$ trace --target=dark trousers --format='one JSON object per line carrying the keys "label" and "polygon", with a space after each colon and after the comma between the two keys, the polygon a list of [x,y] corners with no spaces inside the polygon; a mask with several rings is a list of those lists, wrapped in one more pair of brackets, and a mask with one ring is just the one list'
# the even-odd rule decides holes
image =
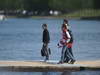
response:
{"label": "dark trousers", "polygon": [[47,59],[49,58],[49,54],[48,47],[48,43],[44,43],[42,47],[42,52],[44,57],[45,55]]}
{"label": "dark trousers", "polygon": [[74,58],[71,46],[69,49],[68,47],[69,51]]}

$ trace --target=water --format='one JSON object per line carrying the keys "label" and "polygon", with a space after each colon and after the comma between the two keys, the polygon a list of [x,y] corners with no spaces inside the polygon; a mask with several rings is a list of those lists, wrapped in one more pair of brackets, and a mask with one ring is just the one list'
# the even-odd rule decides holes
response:
{"label": "water", "polygon": [[43,73],[39,72],[0,72],[0,75],[100,75],[100,72],[98,71],[93,72],[95,71],[82,71],[80,72],[41,72]]}
{"label": "water", "polygon": [[[40,52],[42,45],[42,30],[41,26],[43,23],[47,23],[48,25],[48,29],[50,33],[51,40],[49,46],[51,49],[52,53],[50,57],[50,60],[58,60],[60,59],[61,49],[59,49],[57,48],[57,44],[59,40],[61,37],[61,28],[60,28],[63,21],[62,19],[49,19],[45,18],[41,19],[30,19],[32,18],[23,19],[11,18],[13,19],[8,19],[4,21],[0,21],[0,60],[30,60],[28,61],[37,60],[42,60],[45,58],[41,57]],[[71,27],[72,32],[73,30],[74,39],[73,52],[76,59],[77,60],[100,60],[100,25],[100,21],[82,20],[69,20],[69,23]],[[0,72],[0,75],[20,75],[24,74],[25,75],[61,75],[61,73],[52,72],[44,74],[46,73],[42,72],[44,73],[38,72],[39,73],[31,72]],[[75,75],[82,73],[82,75],[92,75],[90,72],[86,71],[87,72],[69,72],[72,73],[67,75]],[[93,72],[92,71],[93,75],[99,75],[100,74],[99,70],[98,72]],[[68,74],[64,74],[66,75]]]}

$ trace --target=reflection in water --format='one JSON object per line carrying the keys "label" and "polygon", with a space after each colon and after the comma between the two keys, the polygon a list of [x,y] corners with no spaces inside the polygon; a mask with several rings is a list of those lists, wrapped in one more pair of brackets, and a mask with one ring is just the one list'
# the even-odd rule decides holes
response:
{"label": "reflection in water", "polygon": [[67,71],[68,72],[62,72],[61,75],[71,75],[71,72]]}
{"label": "reflection in water", "polygon": [[50,72],[42,72],[42,75],[50,75]]}
{"label": "reflection in water", "polygon": [[42,72],[42,75],[72,75],[71,72],[67,71],[65,72]]}

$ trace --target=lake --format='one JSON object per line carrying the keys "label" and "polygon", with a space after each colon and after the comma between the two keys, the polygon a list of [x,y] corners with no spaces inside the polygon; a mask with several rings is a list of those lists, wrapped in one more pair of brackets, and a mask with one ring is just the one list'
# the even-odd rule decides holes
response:
{"label": "lake", "polygon": [[[58,44],[60,37],[61,39],[61,27],[60,29],[62,22],[63,24],[63,19],[44,18],[35,18],[37,19],[31,18],[10,18],[4,21],[0,21],[0,60],[19,60],[23,61],[25,60],[29,61],[38,60],[44,60],[44,58],[40,56],[40,51],[42,47],[42,31],[43,33],[42,27],[41,27],[43,23],[47,23],[48,25],[48,29],[50,33],[50,37],[51,39],[49,46],[51,49],[52,55],[51,53],[50,60],[60,60],[61,51],[62,50],[57,48],[57,42]],[[70,27],[73,33],[74,38],[73,51],[74,55],[76,60],[100,60],[100,21],[94,20],[69,20]],[[42,72],[4,72],[0,71],[0,75],[23,75],[21,74],[27,75],[78,75],[76,74],[80,75],[81,73],[87,75],[100,75],[100,73],[99,71],[95,72],[97,71],[88,72],[90,71],[76,72],[67,72],[67,74],[66,73],[52,72],[46,72],[40,73]]]}

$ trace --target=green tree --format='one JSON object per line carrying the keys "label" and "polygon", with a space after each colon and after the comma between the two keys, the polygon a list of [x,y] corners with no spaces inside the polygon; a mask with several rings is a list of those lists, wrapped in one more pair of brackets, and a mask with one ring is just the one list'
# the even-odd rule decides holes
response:
{"label": "green tree", "polygon": [[48,0],[25,0],[24,3],[25,3],[24,7],[28,10],[48,10],[49,6],[48,5]]}
{"label": "green tree", "polygon": [[66,12],[67,11],[76,10],[81,8],[81,1],[79,0],[50,0],[49,4],[51,8],[53,8],[55,10],[65,11]]}
{"label": "green tree", "polygon": [[100,0],[93,0],[95,10],[96,9],[100,9]]}

